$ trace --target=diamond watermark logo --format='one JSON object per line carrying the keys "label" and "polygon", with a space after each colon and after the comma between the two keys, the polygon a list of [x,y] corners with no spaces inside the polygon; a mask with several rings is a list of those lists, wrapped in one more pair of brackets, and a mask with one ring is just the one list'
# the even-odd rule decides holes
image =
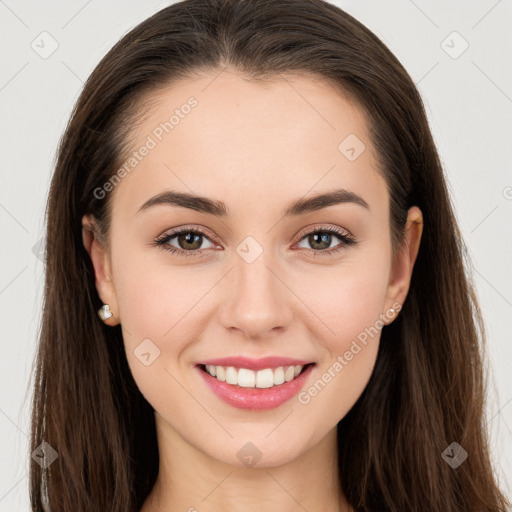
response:
{"label": "diamond watermark logo", "polygon": [[366,150],[366,146],[361,139],[354,134],[350,134],[339,144],[338,149],[349,161],[354,161]]}
{"label": "diamond watermark logo", "polygon": [[255,261],[263,252],[263,248],[252,236],[248,236],[236,247],[236,252],[249,264]]}
{"label": "diamond watermark logo", "polygon": [[442,453],[442,458],[454,469],[458,468],[468,457],[468,453],[456,442],[452,442]]}
{"label": "diamond watermark logo", "polygon": [[57,41],[51,34],[46,31],[42,31],[31,43],[31,48],[43,59],[47,59],[58,49],[59,45]]}
{"label": "diamond watermark logo", "polygon": [[42,237],[32,248],[32,253],[42,262],[44,262],[45,248],[45,237]]}
{"label": "diamond watermark logo", "polygon": [[250,467],[254,466],[262,457],[262,453],[252,442],[248,442],[237,452],[237,456],[239,459],[245,466]]}
{"label": "diamond watermark logo", "polygon": [[158,346],[150,339],[145,339],[134,349],[133,353],[145,366],[149,366],[159,357],[161,352]]}
{"label": "diamond watermark logo", "polygon": [[58,457],[57,451],[48,443],[44,441],[32,452],[32,458],[44,469],[48,468]]}
{"label": "diamond watermark logo", "polygon": [[465,38],[457,31],[452,31],[441,43],[441,48],[453,59],[457,59],[469,48],[469,44]]}

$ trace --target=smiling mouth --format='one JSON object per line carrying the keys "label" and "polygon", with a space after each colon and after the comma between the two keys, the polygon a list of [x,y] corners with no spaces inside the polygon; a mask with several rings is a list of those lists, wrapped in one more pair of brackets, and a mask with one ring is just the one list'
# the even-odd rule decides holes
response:
{"label": "smiling mouth", "polygon": [[277,387],[293,380],[303,373],[306,368],[316,363],[310,363],[305,365],[289,366],[282,366],[254,371],[246,368],[238,368],[231,366],[220,366],[199,364],[198,367],[207,374],[219,381],[235,386],[245,388],[256,388],[265,389]]}

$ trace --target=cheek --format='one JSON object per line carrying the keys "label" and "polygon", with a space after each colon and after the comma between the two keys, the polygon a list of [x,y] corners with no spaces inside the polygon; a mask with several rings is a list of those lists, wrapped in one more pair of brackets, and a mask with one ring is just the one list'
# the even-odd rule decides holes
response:
{"label": "cheek", "polygon": [[[130,250],[128,254],[124,255],[119,254],[116,267],[116,295],[123,326],[132,335],[128,337],[131,343],[136,343],[138,338],[153,338],[157,344],[165,338],[173,337],[177,331],[182,331],[193,316],[194,308],[209,285],[192,272],[180,267],[173,267],[164,263],[155,264],[148,255],[147,250]],[[175,339],[175,348],[179,350],[179,339]],[[154,251],[160,250],[155,248],[149,250]]]}
{"label": "cheek", "polygon": [[346,350],[347,343],[366,330],[380,324],[386,295],[389,272],[389,264],[387,259],[381,255],[371,254],[361,257],[358,253],[337,266],[318,268],[310,272],[301,272],[301,278],[294,281],[301,284],[295,290],[298,296],[302,298],[307,307],[304,311],[311,311],[311,322],[315,322],[314,332],[319,335],[324,344],[332,353]]}
{"label": "cheek", "polygon": [[307,305],[315,314],[311,319],[310,328],[325,351],[325,355],[317,369],[314,380],[298,397],[299,403],[308,410],[312,417],[316,414],[324,417],[328,410],[329,418],[326,422],[333,426],[344,416],[357,400],[366,386],[373,370],[378,352],[381,331],[384,325],[383,307],[385,299],[389,273],[389,261],[383,253],[376,250],[363,256],[359,254],[352,259],[346,259],[343,265],[323,271],[326,275],[322,275],[318,271],[302,280],[300,295],[307,298]]}
{"label": "cheek", "polygon": [[182,353],[190,344],[190,339],[200,339],[197,325],[198,317],[201,311],[201,299],[217,280],[218,276],[205,274],[199,275],[182,267],[173,268],[169,265],[147,265],[147,251],[124,250],[117,253],[115,279],[116,294],[121,320],[126,355],[133,376],[141,392],[154,407],[155,397],[160,397],[164,388],[166,406],[179,405],[180,400],[187,400],[171,375],[178,375],[180,370],[177,366]]}
{"label": "cheek", "polygon": [[[187,401],[187,397],[178,383],[179,377],[176,364],[187,343],[188,336],[184,334],[189,318],[186,313],[190,308],[188,302],[174,285],[177,281],[169,279],[170,273],[165,274],[154,268],[140,268],[136,271],[127,258],[123,269],[119,266],[116,278],[116,292],[120,311],[124,345],[129,366],[133,377],[141,393],[156,410],[172,410],[183,406]],[[169,286],[163,281],[164,277],[169,281]]]}
{"label": "cheek", "polygon": [[346,284],[343,292],[337,295],[337,300],[323,305],[329,308],[326,322],[330,329],[320,328],[316,332],[324,332],[323,338],[317,337],[325,351],[325,355],[315,369],[315,375],[297,397],[298,405],[313,423],[318,422],[313,418],[321,418],[326,429],[334,427],[351,409],[366,387],[373,371],[378,353],[381,331],[384,324],[380,317],[383,297],[379,289],[368,286],[364,288],[361,283]]}

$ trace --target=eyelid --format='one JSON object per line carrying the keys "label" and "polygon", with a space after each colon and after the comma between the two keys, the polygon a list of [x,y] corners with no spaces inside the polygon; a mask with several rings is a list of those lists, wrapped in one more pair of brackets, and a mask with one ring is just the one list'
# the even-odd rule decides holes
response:
{"label": "eyelid", "polygon": [[167,230],[156,238],[156,241],[165,239],[172,235],[173,238],[178,235],[183,233],[194,232],[196,231],[202,234],[207,238],[215,238],[210,235],[205,229],[199,226],[193,225],[188,225],[186,226],[180,227]]}
{"label": "eyelid", "polygon": [[309,226],[300,231],[298,236],[298,240],[294,245],[300,243],[307,236],[318,233],[326,233],[333,235],[341,240],[341,243],[330,249],[318,251],[311,249],[306,249],[307,252],[314,257],[325,257],[334,256],[350,247],[358,244],[358,240],[347,230],[338,226],[315,225],[313,226]]}
{"label": "eyelid", "polygon": [[347,230],[338,226],[330,226],[323,224],[313,224],[315,225],[310,225],[300,230],[296,236],[299,242],[305,236],[313,233],[323,231],[345,236],[352,239],[356,238]]}
{"label": "eyelid", "polygon": [[[332,255],[346,248],[357,244],[358,242],[354,236],[347,230],[338,226],[317,225],[312,226],[308,226],[302,229],[296,237],[299,238],[294,242],[294,246],[302,241],[306,236],[320,232],[332,234],[341,240],[340,244],[331,249],[316,251],[312,249],[304,249],[315,257]],[[215,241],[215,237],[210,235],[204,228],[194,225],[190,225],[168,230],[154,240],[153,245],[161,246],[163,250],[178,254],[178,256],[199,256],[207,249],[199,249],[188,251],[171,246],[165,247],[168,241],[178,236],[183,233],[198,233],[202,235],[213,243],[221,246],[223,245]]]}

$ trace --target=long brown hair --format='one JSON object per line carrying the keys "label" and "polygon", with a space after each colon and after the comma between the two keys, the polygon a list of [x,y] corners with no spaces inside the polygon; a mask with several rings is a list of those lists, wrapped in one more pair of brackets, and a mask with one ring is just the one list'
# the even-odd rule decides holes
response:
{"label": "long brown hair", "polygon": [[[390,196],[389,216],[394,253],[401,247],[408,208],[416,204],[423,213],[424,231],[407,298],[397,319],[383,328],[375,369],[364,392],[338,425],[340,486],[350,504],[358,511],[389,511],[498,512],[510,505],[498,488],[490,459],[484,413],[487,366],[484,362],[485,329],[471,279],[469,258],[458,227],[421,98],[411,78],[390,51],[371,31],[339,8],[320,0],[185,0],[161,10],[126,34],[102,59],[85,84],[59,146],[47,204],[46,265],[44,307],[36,365],[31,438],[31,451],[44,443],[48,463],[52,460],[50,446],[59,455],[51,464],[32,462],[30,476],[31,510],[61,512],[138,512],[155,482],[159,465],[153,409],[136,387],[126,359],[120,326],[108,327],[99,322],[96,311],[100,306],[91,261],[82,241],[81,216],[92,213],[107,241],[111,210],[110,194],[101,199],[93,192],[107,182],[123,162],[135,118],[143,111],[143,101],[158,89],[200,71],[217,73],[227,65],[257,81],[287,73],[312,73],[358,103],[366,117]],[[468,458],[455,469],[441,455],[455,441],[468,453]]]}

